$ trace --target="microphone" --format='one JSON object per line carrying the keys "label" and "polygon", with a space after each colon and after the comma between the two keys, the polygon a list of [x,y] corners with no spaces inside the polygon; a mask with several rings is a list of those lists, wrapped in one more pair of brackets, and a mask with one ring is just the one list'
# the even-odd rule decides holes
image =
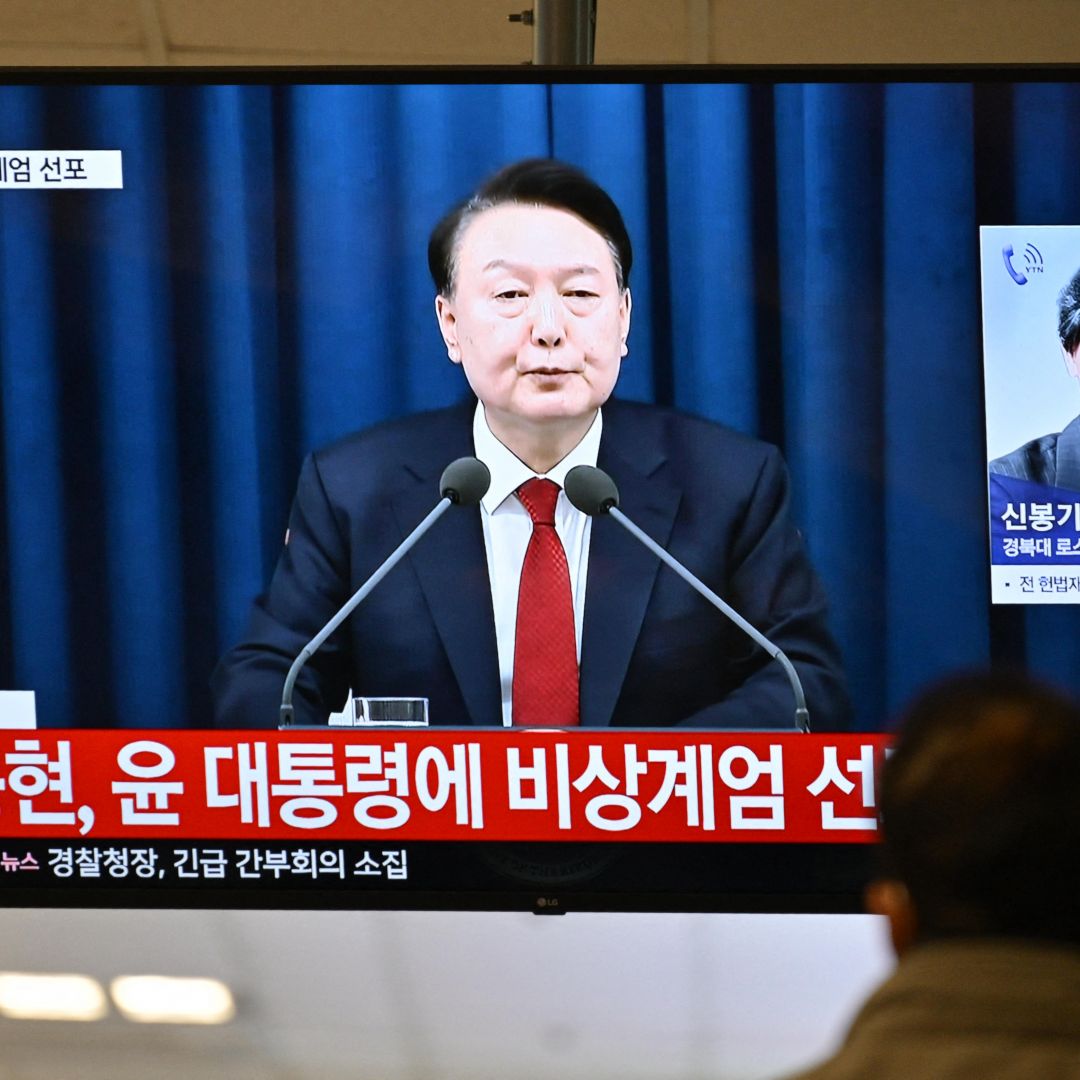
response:
{"label": "microphone", "polygon": [[490,484],[490,473],[487,467],[475,457],[463,457],[452,462],[442,473],[439,484],[440,500],[432,510],[411,532],[304,648],[292,663],[285,680],[279,714],[279,727],[291,727],[294,719],[293,694],[295,684],[302,668],[327,639],[384,578],[451,505],[476,505],[486,493]]}
{"label": "microphone", "polygon": [[772,658],[780,663],[790,683],[795,702],[795,727],[802,732],[809,732],[809,715],[801,682],[794,667],[784,652],[770,641],[751,624],[645,533],[618,509],[619,493],[613,479],[600,469],[585,465],[579,465],[570,470],[565,477],[564,490],[571,503],[579,510],[591,516],[608,515],[616,520],[663,562],[742,630]]}

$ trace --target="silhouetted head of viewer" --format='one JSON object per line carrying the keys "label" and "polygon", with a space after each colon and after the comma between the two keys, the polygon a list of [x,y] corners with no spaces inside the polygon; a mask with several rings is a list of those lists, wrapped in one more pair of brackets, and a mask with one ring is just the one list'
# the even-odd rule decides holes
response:
{"label": "silhouetted head of viewer", "polygon": [[918,697],[900,724],[895,748],[883,771],[880,796],[887,875],[868,889],[868,907],[889,917],[895,951],[902,956],[912,945],[951,938],[1006,938],[1080,945],[1080,706],[1061,695],[1020,676],[976,675],[952,678]]}

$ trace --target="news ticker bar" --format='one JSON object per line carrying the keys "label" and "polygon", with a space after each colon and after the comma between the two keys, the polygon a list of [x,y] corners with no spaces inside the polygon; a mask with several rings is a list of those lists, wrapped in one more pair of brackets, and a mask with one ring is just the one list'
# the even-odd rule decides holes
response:
{"label": "news ticker bar", "polygon": [[875,776],[889,738],[882,735],[821,735],[573,729],[553,731],[443,728],[416,730],[297,732],[132,731],[128,730],[0,732],[0,838],[86,842],[108,839],[369,842],[387,850],[404,841],[565,841],[867,843],[877,839]]}
{"label": "news ticker bar", "polygon": [[283,888],[384,887],[409,880],[409,854],[407,848],[379,844],[303,845],[275,843],[193,844],[132,839],[121,841],[0,841],[0,889],[66,887],[122,889],[126,887],[153,888],[276,886]]}
{"label": "news ticker bar", "polygon": [[761,910],[860,911],[862,890],[876,871],[875,848],[864,844],[670,844],[470,842],[290,841],[130,840],[0,840],[0,906],[254,906],[382,908],[524,909],[557,914],[567,910]]}

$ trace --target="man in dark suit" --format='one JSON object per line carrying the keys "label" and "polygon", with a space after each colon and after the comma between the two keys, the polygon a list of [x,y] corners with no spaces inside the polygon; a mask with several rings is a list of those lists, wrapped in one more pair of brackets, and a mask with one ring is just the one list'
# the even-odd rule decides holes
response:
{"label": "man in dark suit", "polygon": [[436,312],[450,361],[462,366],[476,399],[461,406],[380,425],[313,454],[304,464],[282,556],[267,593],[257,602],[246,639],[223,659],[213,677],[217,724],[272,727],[290,661],[435,503],[440,472],[453,458],[476,454],[492,471],[492,485],[480,508],[452,509],[308,663],[296,686],[296,723],[321,723],[353,693],[428,698],[433,724],[560,724],[790,729],[795,708],[781,667],[612,521],[588,518],[570,505],[561,487],[571,466],[596,464],[617,479],[627,515],[668,548],[788,654],[801,676],[815,728],[845,727],[849,711],[835,647],[826,629],[824,597],[788,513],[787,474],[776,449],[710,423],[663,409],[611,400],[629,330],[631,246],[619,211],[606,193],[576,169],[549,160],[529,160],[505,168],[441,221],[432,234],[428,257],[437,289]]}
{"label": "man in dark suit", "polygon": [[[1080,415],[1058,433],[1048,434],[1032,440],[1017,449],[990,462],[988,470],[991,474],[1080,492]],[[1080,381],[1080,269],[1058,295],[1058,333],[1062,355],[1068,374]]]}

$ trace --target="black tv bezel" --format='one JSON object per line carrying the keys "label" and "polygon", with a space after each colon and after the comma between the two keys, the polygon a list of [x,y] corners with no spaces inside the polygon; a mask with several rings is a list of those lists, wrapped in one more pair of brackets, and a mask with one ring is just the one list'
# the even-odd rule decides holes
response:
{"label": "black tv bezel", "polygon": [[[862,890],[879,870],[880,854],[875,844],[841,842],[829,844],[761,843],[739,844],[609,842],[601,847],[616,862],[625,857],[638,860],[637,880],[645,882],[639,867],[673,862],[696,879],[693,888],[679,878],[673,889],[615,888],[599,874],[576,881],[520,882],[487,866],[487,877],[465,882],[461,876],[478,872],[473,862],[510,845],[489,841],[464,843],[403,841],[400,846],[452,862],[444,883],[371,891],[344,888],[250,888],[227,882],[188,888],[144,886],[135,882],[102,886],[73,881],[51,886],[6,886],[0,889],[0,907],[72,908],[531,911],[542,915],[575,912],[636,912],[853,913],[862,911]],[[0,69],[0,85],[83,86],[139,85],[192,86],[282,84],[295,85],[581,84],[589,83],[682,84],[976,83],[989,85],[1080,81],[1080,64],[906,63],[890,64],[593,65],[586,67],[541,67],[530,65],[409,66],[292,65],[185,67],[52,67],[14,66]],[[512,847],[551,855],[551,846],[536,842]],[[730,868],[743,875],[738,889],[725,884]],[[561,847],[596,849],[599,844],[566,845]],[[139,841],[140,846],[169,847],[164,843]],[[36,839],[26,844],[71,843]],[[129,842],[101,840],[100,846]]]}

